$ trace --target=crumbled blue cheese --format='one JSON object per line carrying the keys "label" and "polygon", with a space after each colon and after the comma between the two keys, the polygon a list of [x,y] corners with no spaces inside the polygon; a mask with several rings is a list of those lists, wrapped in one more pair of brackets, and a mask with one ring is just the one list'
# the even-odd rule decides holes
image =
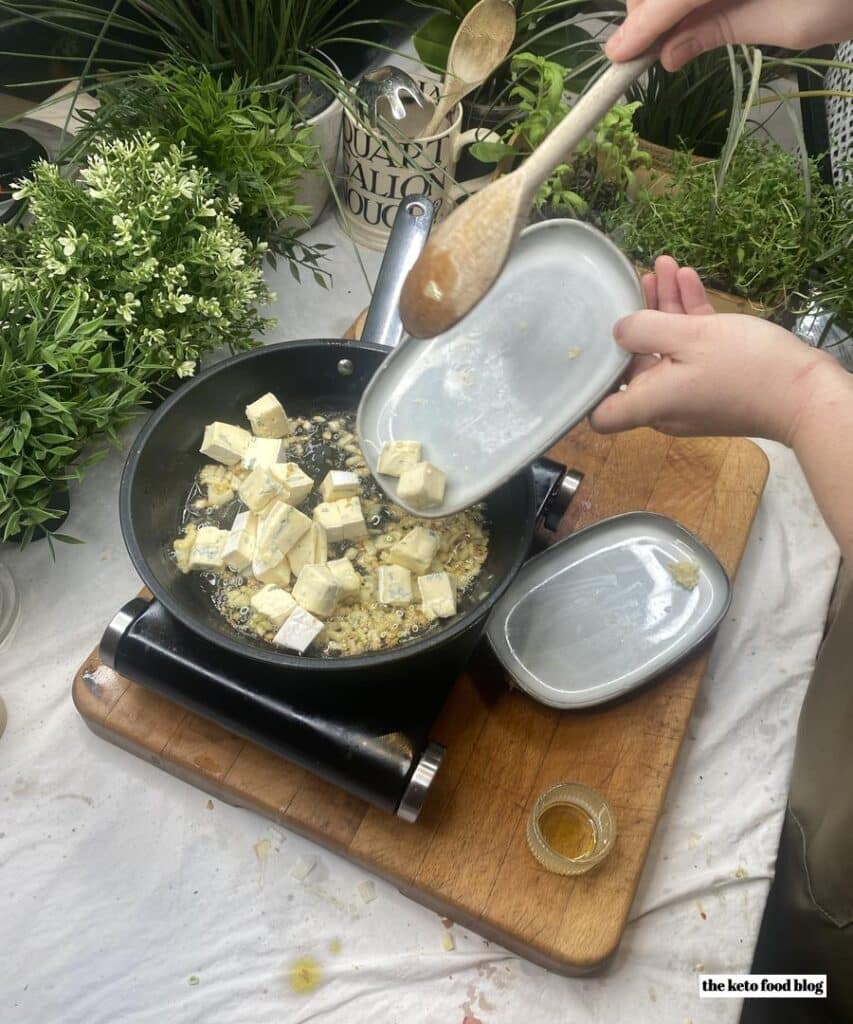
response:
{"label": "crumbled blue cheese", "polygon": [[224,565],[223,554],[229,535],[229,531],[209,526],[198,528],[188,560],[188,567],[192,570],[215,570],[222,569]]}
{"label": "crumbled blue cheese", "polygon": [[301,504],[310,493],[313,487],[313,479],[309,476],[294,462],[284,462],[269,467],[271,474],[282,486],[282,499],[294,506]]}
{"label": "crumbled blue cheese", "polygon": [[378,599],[380,604],[403,607],[411,604],[413,599],[412,578],[409,569],[396,565],[383,565],[378,568]]}
{"label": "crumbled blue cheese", "polygon": [[176,563],[180,571],[185,574],[190,571],[189,558],[195,539],[197,532],[197,526],[191,523],[187,525],[184,535],[173,542],[173,547]]}
{"label": "crumbled blue cheese", "polygon": [[400,441],[386,442],[383,446],[378,461],[377,471],[381,474],[395,477],[399,477],[405,469],[411,468],[421,460],[421,444],[416,441]]}
{"label": "crumbled blue cheese", "polygon": [[321,483],[320,490],[324,502],[330,502],[355,496],[359,494],[361,489],[361,482],[359,476],[354,472],[338,470],[330,470]]}
{"label": "crumbled blue cheese", "polygon": [[327,562],[328,554],[327,538],[324,528],[317,523],[312,523],[310,528],[296,543],[287,554],[292,572],[298,576],[302,569],[308,564],[323,564]]}
{"label": "crumbled blue cheese", "polygon": [[447,572],[439,572],[419,577],[418,586],[422,602],[422,610],[429,620],[450,617],[456,614],[456,595],[453,581]]}
{"label": "crumbled blue cheese", "polygon": [[241,481],[237,492],[240,499],[249,509],[255,512],[259,512],[268,506],[273,499],[281,494],[282,486],[271,474],[266,466],[257,466]]}
{"label": "crumbled blue cheese", "polygon": [[206,502],[202,501],[199,507],[221,507],[234,499],[235,491],[240,479],[233,474],[229,467],[214,463],[209,463],[200,470],[198,483],[206,489]]}
{"label": "crumbled blue cheese", "polygon": [[251,437],[241,460],[242,467],[247,470],[253,470],[259,466],[270,467],[282,461],[284,450],[282,441],[277,438]]}
{"label": "crumbled blue cheese", "polygon": [[437,552],[439,544],[439,536],[432,531],[420,526],[416,526],[399,541],[390,547],[389,558],[392,563],[405,567],[417,575],[423,575],[427,573]]}
{"label": "crumbled blue cheese", "polygon": [[295,600],[301,607],[319,618],[327,618],[333,613],[342,594],[341,587],[326,565],[306,565],[300,573],[292,592]]}
{"label": "crumbled blue cheese", "polygon": [[236,515],[228,535],[223,552],[223,561],[226,566],[236,572],[243,572],[251,566],[254,554],[257,532],[257,516],[249,510]]}
{"label": "crumbled blue cheese", "polygon": [[244,455],[252,438],[251,434],[243,428],[219,421],[215,421],[205,427],[203,439],[200,451],[205,456],[225,465],[235,465],[240,462]]}
{"label": "crumbled blue cheese", "polygon": [[297,607],[288,617],[273,639],[274,644],[302,653],[313,643],[324,629],[324,623],[313,616],[303,608]]}
{"label": "crumbled blue cheese", "polygon": [[274,585],[267,585],[251,596],[250,603],[253,609],[270,620],[276,629],[280,628],[291,613],[296,609],[297,605],[294,599],[286,590]]}
{"label": "crumbled blue cheese", "polygon": [[397,495],[400,500],[414,508],[425,509],[438,506],[442,503],[444,497],[446,481],[445,474],[428,462],[421,462],[414,466],[406,469],[401,474],[397,488]]}
{"label": "crumbled blue cheese", "polygon": [[345,557],[327,562],[327,567],[341,588],[341,602],[350,602],[359,598],[361,589],[361,578],[350,560]]}
{"label": "crumbled blue cheese", "polygon": [[291,433],[291,427],[285,411],[278,399],[273,394],[268,392],[245,407],[245,412],[255,436],[266,438],[281,438]]}

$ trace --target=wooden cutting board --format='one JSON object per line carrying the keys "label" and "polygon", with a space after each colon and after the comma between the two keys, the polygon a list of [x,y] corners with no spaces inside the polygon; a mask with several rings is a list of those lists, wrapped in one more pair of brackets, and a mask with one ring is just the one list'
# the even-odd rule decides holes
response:
{"label": "wooden cutting board", "polygon": [[[79,711],[94,732],[223,800],[255,810],[384,877],[408,896],[543,966],[565,974],[585,973],[604,964],[619,942],[708,658],[707,649],[629,699],[594,711],[568,713],[547,708],[508,688],[495,661],[482,655],[458,679],[432,734],[448,752],[417,824],[407,824],[356,799],[287,762],[115,674],[99,662],[95,651],[74,678],[73,697]],[[733,576],[742,555],[768,471],[765,455],[748,440],[670,438],[644,429],[605,439],[583,424],[574,430],[549,453],[586,476],[560,528],[560,536],[616,513],[642,508],[669,515],[700,536]],[[539,793],[560,780],[578,780],[602,791],[614,809],[619,833],[613,853],[595,872],[573,879],[548,874],[530,855],[525,840],[526,817]]]}

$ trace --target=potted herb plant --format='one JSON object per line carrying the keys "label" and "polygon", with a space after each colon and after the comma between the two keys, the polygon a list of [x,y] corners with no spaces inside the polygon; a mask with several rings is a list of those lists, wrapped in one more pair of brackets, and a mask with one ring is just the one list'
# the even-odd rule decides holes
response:
{"label": "potted herb plant", "polygon": [[695,164],[687,153],[674,154],[671,180],[660,194],[644,193],[637,202],[621,208],[619,216],[623,247],[639,263],[648,267],[659,254],[667,253],[683,264],[692,266],[716,289],[715,304],[720,311],[755,312],[762,316],[797,303],[822,247],[830,216],[815,162],[809,161],[807,179],[797,158],[775,144],[746,139],[737,147],[721,182],[719,160]]}
{"label": "potted herb plant", "polygon": [[[548,217],[570,216],[584,219],[606,229],[617,209],[635,193],[638,183],[637,172],[650,166],[651,158],[639,148],[639,139],[631,123],[636,104],[615,106],[601,121],[596,128],[554,172],[540,189],[535,202],[538,215]],[[560,64],[532,53],[515,55],[511,63],[512,86],[510,95],[518,105],[519,117],[505,128],[502,143],[480,142],[471,147],[480,161],[498,162],[499,171],[505,171],[534,150],[567,113],[570,103],[564,90],[566,71]]]}

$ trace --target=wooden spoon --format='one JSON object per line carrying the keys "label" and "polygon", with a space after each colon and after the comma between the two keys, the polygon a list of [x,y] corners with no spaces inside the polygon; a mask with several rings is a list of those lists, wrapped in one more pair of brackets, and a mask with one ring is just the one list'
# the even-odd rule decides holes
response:
{"label": "wooden spoon", "polygon": [[496,180],[468,199],[435,229],[429,242],[407,276],[400,298],[400,313],[403,325],[410,335],[423,338],[436,336],[452,327],[482,298],[497,278],[521,229],[525,226],[531,205],[540,186],[619,99],[626,90],[657,59],[657,51],[651,51],[634,60],[610,66],[565,116],[563,120],[528,158],[516,170]]}
{"label": "wooden spoon", "polygon": [[479,0],[464,17],[453,39],[449,52],[444,91],[437,103],[432,117],[419,136],[426,138],[437,132],[447,116],[461,99],[483,83],[502,63],[510,51],[516,31],[516,9],[506,0]]}

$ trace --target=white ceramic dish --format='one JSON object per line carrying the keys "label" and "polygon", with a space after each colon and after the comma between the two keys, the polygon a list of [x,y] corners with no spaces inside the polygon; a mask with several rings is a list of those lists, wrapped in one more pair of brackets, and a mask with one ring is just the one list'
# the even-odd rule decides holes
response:
{"label": "white ceramic dish", "polygon": [[[731,587],[726,572],[711,551],[690,532],[667,517],[647,512],[633,512],[609,518],[564,539],[526,563],[493,610],[486,629],[491,645],[512,679],[537,701],[558,708],[585,708],[617,698],[650,681],[702,644],[722,620],[730,603]],[[669,569],[676,562],[694,563],[699,577],[692,590],[675,581]]]}
{"label": "white ceramic dish", "polygon": [[385,441],[413,439],[423,444],[423,457],[446,473],[447,487],[443,505],[426,511],[413,509],[397,499],[395,478],[376,477],[391,499],[422,516],[443,517],[475,504],[553,445],[617,384],[629,363],[629,355],[612,340],[612,326],[617,319],[642,307],[642,292],[635,270],[616,246],[600,232],[577,220],[551,220],[526,228],[494,289],[454,329],[429,340],[406,339],[388,356],[363,393],[358,416],[358,432],[367,463],[376,476],[377,458]]}

